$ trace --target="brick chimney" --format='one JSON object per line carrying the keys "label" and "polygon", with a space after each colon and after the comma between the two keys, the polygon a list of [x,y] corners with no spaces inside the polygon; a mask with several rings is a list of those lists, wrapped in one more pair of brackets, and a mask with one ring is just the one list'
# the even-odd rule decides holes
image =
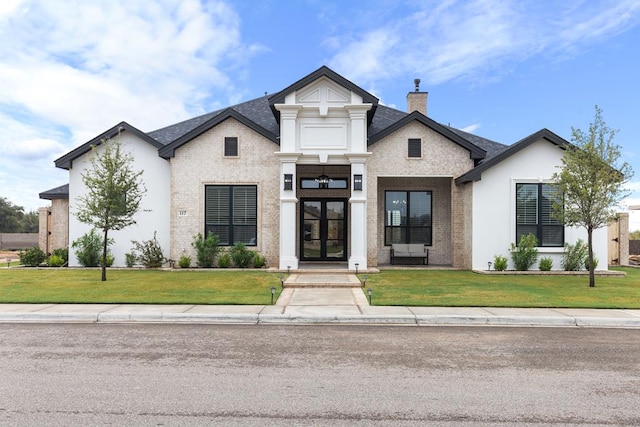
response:
{"label": "brick chimney", "polygon": [[409,92],[407,96],[407,105],[408,113],[415,111],[419,112],[426,116],[427,114],[427,98],[428,92],[421,92],[419,88],[420,83],[420,79],[414,79],[415,88],[415,92]]}

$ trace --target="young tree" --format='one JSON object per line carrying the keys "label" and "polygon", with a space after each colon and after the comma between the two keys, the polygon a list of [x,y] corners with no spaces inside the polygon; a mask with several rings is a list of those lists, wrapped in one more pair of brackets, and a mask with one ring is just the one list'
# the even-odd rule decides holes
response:
{"label": "young tree", "polygon": [[86,187],[87,191],[85,195],[78,198],[79,203],[76,214],[78,220],[101,230],[103,234],[102,269],[102,281],[106,281],[106,271],[108,244],[108,233],[112,230],[119,230],[136,223],[133,217],[140,209],[140,203],[146,190],[144,184],[140,178],[144,171],[134,171],[133,166],[134,159],[131,153],[122,153],[120,141],[108,139],[101,142],[104,148],[100,155],[94,150],[94,155],[91,159],[92,168],[86,170],[82,175],[82,180]]}
{"label": "young tree", "polygon": [[596,105],[594,121],[590,125],[587,134],[579,129],[572,128],[572,145],[567,146],[563,156],[561,171],[554,174],[555,186],[564,197],[563,204],[554,203],[555,216],[569,226],[581,226],[587,229],[588,242],[589,287],[595,287],[595,281],[593,255],[593,231],[609,224],[615,216],[615,208],[630,193],[623,187],[634,173],[628,163],[620,161],[621,154],[620,147],[612,143],[617,131],[608,127],[602,117],[602,110]]}

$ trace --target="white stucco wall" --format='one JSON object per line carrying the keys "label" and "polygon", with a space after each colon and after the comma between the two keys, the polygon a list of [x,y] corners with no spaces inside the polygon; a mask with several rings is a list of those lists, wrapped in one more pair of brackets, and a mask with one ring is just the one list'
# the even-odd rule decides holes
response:
{"label": "white stucco wall", "polygon": [[[545,139],[532,144],[486,171],[482,175],[481,180],[468,185],[473,185],[473,241],[472,239],[473,255],[472,263],[473,269],[486,270],[489,261],[493,262],[495,254],[505,256],[509,259],[509,269],[514,269],[509,252],[510,244],[516,241],[515,187],[517,183],[538,183],[549,182],[553,174],[559,170],[563,151]],[[594,252],[599,261],[598,269],[607,269],[607,229],[603,228],[594,232]],[[560,270],[563,248],[541,248],[539,248],[539,257],[549,257],[553,259],[553,270]],[[573,244],[579,239],[587,241],[586,229],[566,227],[565,232],[565,242]],[[537,262],[533,269],[538,269]]]}
{"label": "white stucco wall", "polygon": [[[142,200],[140,210],[134,217],[137,223],[122,230],[109,232],[109,237],[114,239],[115,243],[109,248],[115,259],[113,266],[125,266],[125,253],[130,252],[133,246],[131,240],[142,241],[152,239],[155,230],[157,234],[157,238],[165,256],[169,258],[169,250],[170,238],[169,234],[170,192],[170,175],[169,162],[159,157],[157,149],[150,144],[125,131],[119,137],[123,152],[131,152],[134,158],[134,170],[143,170],[141,178],[147,190]],[[70,203],[69,228],[69,244],[91,230],[91,227],[78,221],[75,214],[78,204],[77,198],[87,193],[82,180],[82,174],[85,169],[91,168],[90,157],[94,153],[90,152],[73,161],[72,167],[69,171],[69,199]],[[70,266],[79,266],[74,250],[70,246],[69,255]],[[99,154],[104,146],[100,145],[97,149]]]}

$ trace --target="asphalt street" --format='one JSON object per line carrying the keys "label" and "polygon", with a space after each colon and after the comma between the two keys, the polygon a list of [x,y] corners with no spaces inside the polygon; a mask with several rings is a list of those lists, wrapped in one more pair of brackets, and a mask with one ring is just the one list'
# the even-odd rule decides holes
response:
{"label": "asphalt street", "polygon": [[476,327],[293,326],[106,324],[0,324],[0,365],[3,371],[0,386],[0,425],[212,425],[346,425],[537,426],[546,425],[581,426],[640,425],[640,335],[636,329]]}

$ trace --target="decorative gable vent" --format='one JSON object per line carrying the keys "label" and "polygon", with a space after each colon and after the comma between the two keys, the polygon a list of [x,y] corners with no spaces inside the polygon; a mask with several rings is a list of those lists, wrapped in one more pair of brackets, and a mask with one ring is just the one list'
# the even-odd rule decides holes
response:
{"label": "decorative gable vent", "polygon": [[224,142],[224,156],[227,157],[237,157],[238,155],[238,138],[236,137],[225,137]]}
{"label": "decorative gable vent", "polygon": [[420,158],[422,157],[421,146],[421,139],[409,139],[408,142],[408,157],[413,158]]}

